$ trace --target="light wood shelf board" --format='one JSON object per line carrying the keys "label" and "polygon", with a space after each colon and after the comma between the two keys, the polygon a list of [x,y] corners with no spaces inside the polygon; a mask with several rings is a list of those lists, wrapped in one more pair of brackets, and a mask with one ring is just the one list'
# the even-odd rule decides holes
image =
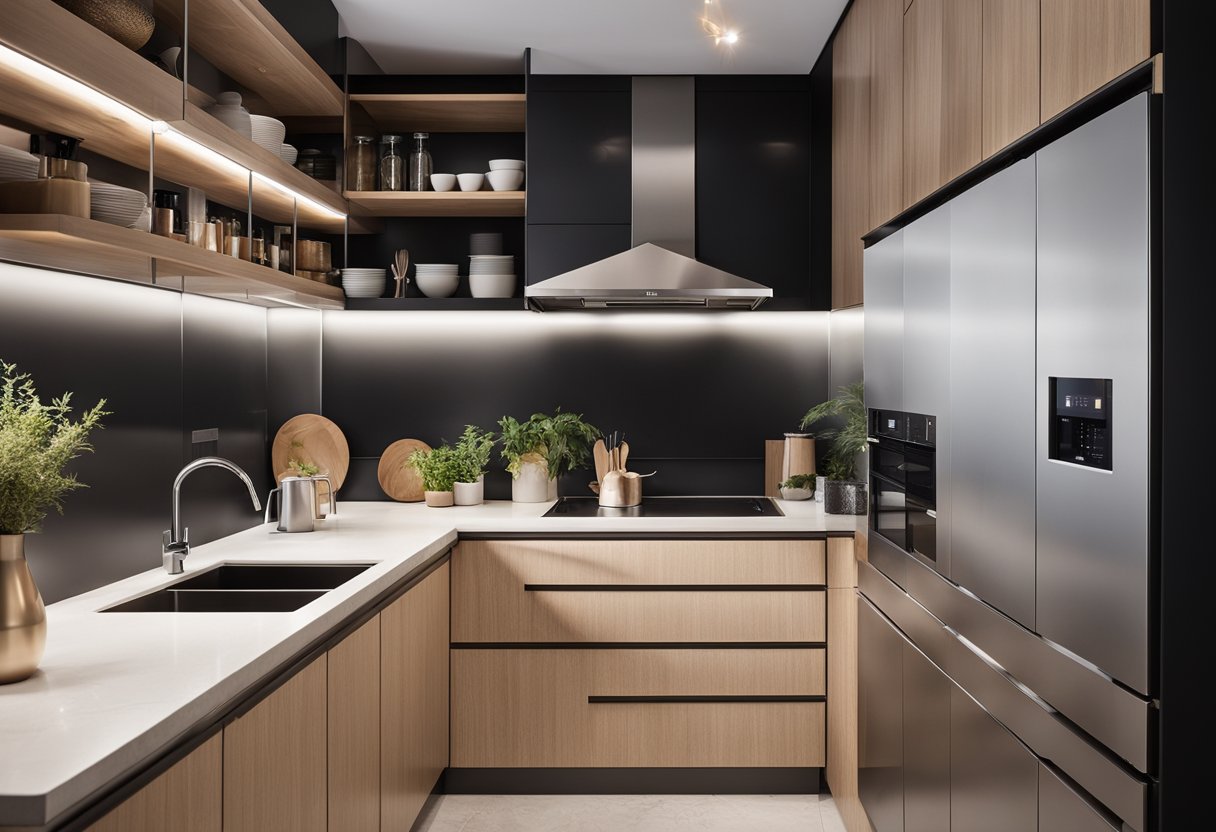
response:
{"label": "light wood shelf board", "polygon": [[350,102],[360,104],[383,131],[414,132],[524,132],[526,120],[526,96],[521,93],[481,94],[354,94]]}
{"label": "light wood shelf board", "polygon": [[344,195],[350,203],[352,213],[361,216],[384,217],[521,217],[525,215],[526,199],[524,191],[422,192],[347,191]]}

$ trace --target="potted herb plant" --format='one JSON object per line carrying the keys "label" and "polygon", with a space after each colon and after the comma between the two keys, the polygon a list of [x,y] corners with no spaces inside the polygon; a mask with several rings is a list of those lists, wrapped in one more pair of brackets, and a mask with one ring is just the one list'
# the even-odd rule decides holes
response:
{"label": "potted herb plant", "polygon": [[779,487],[783,500],[792,501],[808,500],[815,494],[816,475],[812,474],[797,474],[780,483]]}
{"label": "potted herb plant", "polygon": [[473,425],[467,425],[463,434],[455,446],[460,472],[454,484],[454,496],[455,506],[480,505],[484,500],[484,477],[496,439],[492,432],[485,431]]}
{"label": "potted herb plant", "polygon": [[35,672],[45,647],[46,629],[45,609],[24,555],[25,534],[37,532],[51,507],[62,513],[62,497],[85,484],[63,470],[69,461],[93,449],[87,438],[107,414],[104,399],[82,414],[76,422],[71,419],[70,393],[45,404],[39,399],[30,375],[18,373],[17,366],[0,361],[0,576],[0,685],[20,681]]}
{"label": "potted herb plant", "polygon": [[864,386],[862,381],[840,388],[837,396],[814,407],[806,413],[801,423],[803,429],[831,420],[839,420],[839,426],[818,431],[817,438],[830,442],[831,447],[825,459],[824,512],[831,514],[866,514],[868,509],[865,482],[857,479],[855,473],[857,456],[867,450],[867,416],[864,403]]}
{"label": "potted herb plant", "polygon": [[415,450],[406,462],[417,471],[423,480],[425,501],[429,507],[451,507],[454,503],[454,485],[463,470],[456,447],[444,444],[430,450]]}
{"label": "potted herb plant", "polygon": [[522,422],[505,415],[499,422],[502,445],[502,456],[512,477],[512,499],[517,502],[541,502],[557,499],[557,477],[586,466],[589,462],[592,444],[601,435],[598,429],[582,420],[581,414],[563,413],[559,408],[553,416],[540,413],[533,414],[527,421]]}

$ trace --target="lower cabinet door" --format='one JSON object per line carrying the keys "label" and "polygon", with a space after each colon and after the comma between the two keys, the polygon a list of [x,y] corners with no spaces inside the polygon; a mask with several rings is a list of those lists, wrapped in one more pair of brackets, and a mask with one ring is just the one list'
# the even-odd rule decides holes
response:
{"label": "lower cabinet door", "polygon": [[861,802],[876,832],[901,832],[904,828],[904,718],[902,688],[904,641],[896,629],[864,599],[858,603],[858,698],[859,756],[858,789]]}
{"label": "lower cabinet door", "polygon": [[909,643],[905,643],[903,659],[903,740],[904,832],[939,832],[950,829],[950,745],[951,691],[953,684],[945,674]]}
{"label": "lower cabinet door", "polygon": [[1039,832],[1117,832],[1121,827],[1121,823],[1106,815],[1045,766],[1039,765]]}
{"label": "lower cabinet door", "polygon": [[321,656],[223,730],[223,832],[325,832],[327,823],[327,656]]}
{"label": "lower cabinet door", "polygon": [[950,696],[950,770],[951,832],[1035,832],[1038,828],[1038,792],[1039,764],[1037,758],[961,689],[952,684]]}
{"label": "lower cabinet door", "polygon": [[381,642],[380,720],[381,724],[381,830],[409,830],[448,763],[449,665],[449,565],[445,563],[380,613]]}
{"label": "lower cabinet door", "polygon": [[328,651],[328,832],[380,832],[380,672],[381,654],[380,619],[377,615]]}
{"label": "lower cabinet door", "polygon": [[452,651],[452,767],[823,767],[825,760],[825,659],[823,649],[457,649]]}
{"label": "lower cabinet door", "polygon": [[222,826],[222,737],[218,733],[89,828],[90,832],[219,832]]}

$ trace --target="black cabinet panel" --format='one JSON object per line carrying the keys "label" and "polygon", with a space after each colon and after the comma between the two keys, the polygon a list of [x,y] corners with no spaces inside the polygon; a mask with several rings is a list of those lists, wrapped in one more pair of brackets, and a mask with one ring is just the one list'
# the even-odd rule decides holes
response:
{"label": "black cabinet panel", "polygon": [[528,177],[528,220],[533,223],[550,224],[631,223],[631,93],[626,90],[530,90],[527,107]]}
{"label": "black cabinet panel", "polygon": [[631,225],[528,225],[528,252],[527,275],[528,283],[535,283],[629,249],[631,244]]}
{"label": "black cabinet panel", "polygon": [[698,78],[696,129],[697,253],[700,260],[712,266],[773,287],[777,298],[810,298],[810,94],[808,89],[716,89]]}

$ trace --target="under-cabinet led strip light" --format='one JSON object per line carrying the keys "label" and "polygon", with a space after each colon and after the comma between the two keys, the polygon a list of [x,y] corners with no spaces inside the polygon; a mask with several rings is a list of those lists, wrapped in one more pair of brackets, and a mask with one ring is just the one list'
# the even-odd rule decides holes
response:
{"label": "under-cabinet led strip light", "polygon": [[152,120],[121,102],[77,80],[8,47],[0,44],[0,62],[41,83],[63,91],[112,117],[138,128],[155,132],[158,141],[169,140],[209,165],[247,176],[251,174],[255,180],[270,186],[314,211],[339,219],[345,219],[347,215],[298,192],[260,173],[253,171],[174,129],[165,122]]}

